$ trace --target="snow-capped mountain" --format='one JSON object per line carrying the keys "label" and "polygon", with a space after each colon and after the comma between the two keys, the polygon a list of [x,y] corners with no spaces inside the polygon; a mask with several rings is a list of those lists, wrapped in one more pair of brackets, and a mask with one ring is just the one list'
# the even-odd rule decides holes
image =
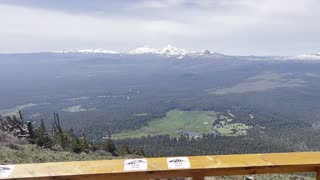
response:
{"label": "snow-capped mountain", "polygon": [[168,46],[161,48],[158,50],[160,54],[165,55],[177,56],[186,55],[195,54],[196,52],[191,50],[187,50],[175,47],[176,46],[169,45]]}
{"label": "snow-capped mountain", "polygon": [[198,51],[188,50],[176,47],[177,46],[168,45],[162,48],[153,48],[146,45],[147,46],[140,47],[126,53],[120,53],[116,51],[107,50],[99,48],[97,49],[90,49],[76,50],[72,50],[56,51],[53,53],[73,53],[94,54],[118,54],[139,55],[160,55],[170,57],[175,57],[179,59],[181,59],[185,57],[186,56],[193,57],[197,57],[201,56],[206,57],[219,57],[226,56],[218,53],[213,53],[208,50],[202,51]]}
{"label": "snow-capped mountain", "polygon": [[141,47],[133,50],[129,52],[129,54],[136,55],[151,54],[167,56],[171,56],[176,57],[179,59],[180,59],[186,56],[196,57],[201,56],[208,56],[215,57],[220,56],[218,57],[224,56],[224,55],[217,53],[213,53],[208,50],[202,51],[198,51],[182,49],[175,46],[169,45],[166,46],[158,49],[150,47],[146,45],[146,46]]}
{"label": "snow-capped mountain", "polygon": [[209,58],[218,59],[222,58],[231,57],[235,58],[239,57],[239,58],[251,61],[290,61],[288,60],[295,61],[320,61],[320,53],[310,54],[305,54],[294,56],[231,56],[218,53],[209,51],[209,50],[200,51],[188,50],[176,47],[177,46],[168,45],[164,47],[160,48],[155,48],[145,45],[145,46],[137,48],[131,51],[123,53],[115,51],[102,49],[102,48],[93,49],[71,50],[57,51],[53,53],[71,53],[94,54],[108,54],[115,55],[119,54],[130,55],[158,55],[168,57],[173,57],[178,59],[182,59],[186,57],[199,58]]}
{"label": "snow-capped mountain", "polygon": [[136,55],[141,54],[157,54],[159,53],[157,49],[149,47],[150,46],[146,45],[145,46],[137,48],[129,52],[129,54],[138,54]]}
{"label": "snow-capped mountain", "polygon": [[90,49],[74,50],[70,50],[56,51],[53,53],[76,53],[91,54],[119,54],[119,52],[110,50],[106,50],[101,48],[97,48],[95,49]]}
{"label": "snow-capped mountain", "polygon": [[287,57],[287,59],[292,60],[320,60],[320,53],[317,53],[313,54],[302,54],[300,55]]}
{"label": "snow-capped mountain", "polygon": [[150,47],[146,45],[145,46],[135,49],[129,52],[129,54],[156,54],[160,55],[175,56],[188,55],[196,53],[195,51],[191,51],[175,47],[176,46],[168,45],[162,48],[157,49],[155,48]]}

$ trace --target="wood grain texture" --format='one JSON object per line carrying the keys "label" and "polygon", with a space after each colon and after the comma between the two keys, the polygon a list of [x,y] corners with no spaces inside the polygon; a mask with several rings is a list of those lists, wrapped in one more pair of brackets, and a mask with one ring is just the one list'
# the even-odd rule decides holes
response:
{"label": "wood grain texture", "polygon": [[303,172],[317,172],[317,179],[319,179],[320,159],[320,152],[302,152],[298,153],[281,153],[259,154],[226,155],[210,156],[189,156],[191,167],[190,169],[168,169],[167,165],[166,158],[148,158],[148,167],[147,171],[124,172],[124,160],[109,160],[89,161],[67,162],[50,163],[28,164],[18,164],[15,168],[9,179],[26,179],[49,180],[49,179],[64,180],[84,179],[89,180],[93,179],[98,180],[106,179],[123,180],[128,179],[133,180],[182,177],[193,177],[196,179],[203,179],[204,176],[218,176],[254,174],[280,173]]}

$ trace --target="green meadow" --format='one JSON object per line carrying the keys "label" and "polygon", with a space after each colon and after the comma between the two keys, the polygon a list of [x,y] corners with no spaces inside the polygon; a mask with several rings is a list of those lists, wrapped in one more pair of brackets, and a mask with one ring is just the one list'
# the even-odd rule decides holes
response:
{"label": "green meadow", "polygon": [[114,136],[115,139],[133,138],[137,138],[150,135],[151,136],[160,135],[164,135],[166,134],[172,137],[179,137],[182,130],[186,130],[184,131],[189,131],[201,134],[210,132],[213,124],[217,118],[217,113],[213,111],[188,111],[172,110],[167,113],[165,117],[153,120],[148,125],[136,130],[132,130],[116,134]]}

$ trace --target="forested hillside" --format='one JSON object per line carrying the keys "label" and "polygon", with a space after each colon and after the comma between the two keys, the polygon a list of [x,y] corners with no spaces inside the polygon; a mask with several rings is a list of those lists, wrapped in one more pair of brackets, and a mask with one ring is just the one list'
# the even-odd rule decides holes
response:
{"label": "forested hillside", "polygon": [[29,120],[25,122],[21,111],[19,111],[19,117],[13,116],[0,117],[0,164],[36,163],[44,162],[67,161],[94,160],[105,159],[124,158],[145,156],[144,152],[141,150],[130,149],[127,145],[120,146],[118,150],[111,138],[107,138],[104,142],[98,143],[92,143],[86,139],[85,135],[81,136],[81,137],[74,134],[72,130],[66,131],[60,124],[60,119],[58,114],[54,113],[54,120],[52,120],[52,126],[47,130],[42,120],[39,126],[34,125],[34,122]]}
{"label": "forested hillside", "polygon": [[320,65],[317,61],[283,60],[279,57],[233,56],[213,54],[194,56],[185,56],[181,59],[174,56],[167,56],[147,54],[135,55],[125,54],[55,53],[32,53],[30,54],[12,54],[0,55],[0,81],[2,85],[0,89],[0,113],[4,121],[14,122],[13,116],[20,120],[19,110],[22,110],[25,125],[24,129],[28,129],[27,121],[34,122],[34,132],[28,137],[30,142],[42,146],[56,147],[75,152],[89,152],[93,149],[103,149],[99,144],[105,144],[107,139],[111,139],[118,150],[127,146],[138,151],[144,151],[147,156],[156,156],[245,153],[268,152],[312,151],[320,149],[319,138],[320,76],[319,71]]}

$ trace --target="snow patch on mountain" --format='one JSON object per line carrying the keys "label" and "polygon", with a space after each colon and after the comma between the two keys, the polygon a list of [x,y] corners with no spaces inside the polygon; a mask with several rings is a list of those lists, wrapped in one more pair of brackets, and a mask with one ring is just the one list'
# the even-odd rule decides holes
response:
{"label": "snow patch on mountain", "polygon": [[110,50],[106,50],[101,48],[97,48],[95,49],[90,49],[74,50],[70,50],[56,51],[53,53],[76,53],[91,54],[119,54],[119,52]]}
{"label": "snow patch on mountain", "polygon": [[287,59],[296,60],[320,60],[320,53],[316,53],[314,54],[303,54],[295,56],[292,56]]}
{"label": "snow patch on mountain", "polygon": [[280,61],[309,61],[307,62],[314,61],[320,61],[320,53],[310,54],[303,54],[295,56],[230,56],[214,52],[208,50],[200,51],[188,50],[176,47],[177,46],[170,45],[160,48],[155,48],[145,45],[145,46],[137,48],[131,51],[126,53],[121,53],[116,51],[101,49],[103,48],[75,50],[57,51],[53,53],[71,53],[94,54],[110,54],[115,55],[119,54],[136,55],[158,55],[168,57],[173,57],[179,59],[183,59],[187,57],[196,58],[204,58],[219,59],[229,57],[237,57],[248,60],[253,61],[275,61],[273,62]]}
{"label": "snow patch on mountain", "polygon": [[162,48],[156,49],[157,48],[153,48],[147,45],[144,46],[136,49],[135,49],[129,52],[129,54],[136,55],[152,54],[159,55],[167,56],[171,57],[175,57],[178,59],[182,59],[186,56],[197,57],[201,56],[212,57],[220,57],[224,56],[224,55],[217,53],[213,53],[208,50],[200,51],[198,51],[188,50],[176,47],[177,46],[168,45]]}
{"label": "snow patch on mountain", "polygon": [[191,51],[175,47],[176,46],[168,45],[162,48],[157,49],[155,48],[150,47],[147,45],[144,46],[136,49],[135,49],[129,52],[129,54],[139,55],[146,54],[155,54],[159,55],[174,56],[182,56],[196,53],[195,51]]}
{"label": "snow patch on mountain", "polygon": [[150,46],[146,45],[145,46],[137,48],[129,52],[129,54],[157,54],[159,53],[157,49],[149,47]]}
{"label": "snow patch on mountain", "polygon": [[200,51],[188,50],[180,48],[177,47],[172,45],[168,45],[162,48],[153,48],[147,45],[145,45],[145,46],[137,48],[127,53],[120,53],[116,51],[101,49],[102,48],[93,49],[73,50],[56,51],[52,53],[72,53],[93,54],[118,54],[139,55],[158,55],[170,57],[174,57],[178,59],[182,59],[186,57],[197,57],[214,58],[218,58],[225,57],[225,55],[213,52],[211,52],[208,50]]}
{"label": "snow patch on mountain", "polygon": [[182,49],[171,45],[168,45],[168,46],[158,49],[158,53],[162,55],[166,55],[175,56],[187,55],[196,53],[195,51]]}

